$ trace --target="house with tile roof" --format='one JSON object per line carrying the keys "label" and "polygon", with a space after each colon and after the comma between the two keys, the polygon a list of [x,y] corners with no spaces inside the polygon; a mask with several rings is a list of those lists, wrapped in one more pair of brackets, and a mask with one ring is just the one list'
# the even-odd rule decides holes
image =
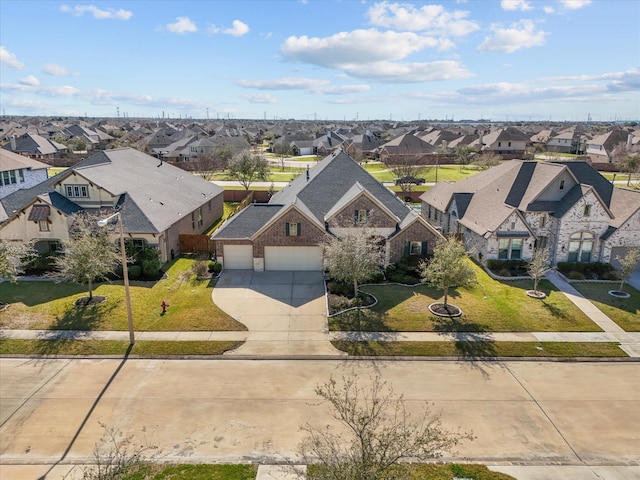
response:
{"label": "house with tile roof", "polygon": [[210,237],[215,241],[218,259],[226,269],[275,270],[322,270],[324,266],[324,246],[328,236],[338,236],[365,224],[379,239],[385,250],[385,264],[398,262],[404,255],[429,255],[442,235],[422,217],[403,202],[392,191],[385,187],[342,150],[337,150],[309,169],[276,194],[265,204],[252,204],[228,220]]}
{"label": "house with tile roof", "polygon": [[0,239],[34,243],[37,250],[43,254],[57,249],[61,241],[68,240],[74,213],[84,210],[103,213],[105,217],[116,212],[120,212],[127,241],[156,247],[163,263],[180,252],[179,235],[184,234],[201,234],[223,215],[223,188],[132,148],[120,148],[98,153],[78,163],[72,167],[28,189],[19,190],[0,200]]}
{"label": "house with tile roof", "polygon": [[47,170],[48,165],[25,156],[17,154],[5,149],[0,149],[0,198],[3,198],[12,193],[20,189],[26,189],[46,180],[48,176]]}
{"label": "house with tile roof", "polygon": [[586,162],[539,162],[512,160],[458,182],[440,182],[422,195],[422,214],[429,222],[445,234],[455,233],[462,236],[467,247],[478,259],[530,259],[536,247],[548,248],[551,262],[610,262],[631,247],[640,246],[640,192],[616,188]]}

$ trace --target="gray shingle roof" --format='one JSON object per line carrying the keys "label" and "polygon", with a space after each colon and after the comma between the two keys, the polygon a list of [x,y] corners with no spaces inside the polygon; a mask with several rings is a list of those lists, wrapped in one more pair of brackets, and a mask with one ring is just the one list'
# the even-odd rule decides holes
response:
{"label": "gray shingle roof", "polygon": [[212,239],[220,240],[221,239],[246,239],[252,236],[281,211],[285,207],[280,204],[251,204],[240,212],[232,217],[212,235]]}

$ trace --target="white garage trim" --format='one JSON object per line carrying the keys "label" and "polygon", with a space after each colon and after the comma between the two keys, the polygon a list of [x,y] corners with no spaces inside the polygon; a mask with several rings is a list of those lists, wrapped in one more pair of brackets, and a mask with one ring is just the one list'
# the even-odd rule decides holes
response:
{"label": "white garage trim", "polygon": [[317,246],[284,247],[268,246],[264,248],[265,266],[265,270],[284,270],[307,271],[321,271],[323,267],[322,248]]}
{"label": "white garage trim", "polygon": [[237,270],[242,269],[253,270],[253,245],[223,245],[223,265],[225,269],[232,270]]}

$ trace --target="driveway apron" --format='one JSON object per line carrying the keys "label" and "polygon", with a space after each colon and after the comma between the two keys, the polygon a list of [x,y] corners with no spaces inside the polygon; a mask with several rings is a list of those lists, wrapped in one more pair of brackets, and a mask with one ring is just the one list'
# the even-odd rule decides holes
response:
{"label": "driveway apron", "polygon": [[226,355],[253,356],[338,356],[344,354],[333,347],[329,340],[326,312],[325,292],[322,272],[302,271],[280,271],[256,272],[248,270],[224,271],[217,282],[212,295],[213,302],[224,311],[248,327],[249,331],[246,342],[236,350],[230,351]]}

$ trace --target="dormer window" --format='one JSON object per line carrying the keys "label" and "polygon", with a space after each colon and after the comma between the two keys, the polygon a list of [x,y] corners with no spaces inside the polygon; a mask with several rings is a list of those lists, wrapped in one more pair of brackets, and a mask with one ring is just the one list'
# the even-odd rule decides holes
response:
{"label": "dormer window", "polygon": [[565,181],[566,180],[560,180],[559,186],[559,190],[563,190],[564,189]]}
{"label": "dormer window", "polygon": [[66,191],[67,197],[72,198],[87,198],[89,197],[87,185],[66,185]]}

